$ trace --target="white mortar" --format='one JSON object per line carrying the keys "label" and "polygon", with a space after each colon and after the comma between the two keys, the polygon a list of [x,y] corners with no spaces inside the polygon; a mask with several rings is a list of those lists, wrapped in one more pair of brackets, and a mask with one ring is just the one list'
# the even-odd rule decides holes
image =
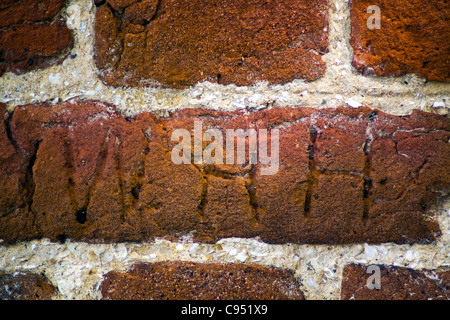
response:
{"label": "white mortar", "polygon": [[[71,0],[68,5],[71,16],[80,8],[80,19],[76,19],[70,24],[75,33],[75,46],[71,53],[78,56],[74,59],[68,58],[60,65],[19,75],[8,73],[0,77],[0,102],[7,102],[11,111],[18,105],[43,102],[57,103],[74,99],[94,99],[112,103],[125,115],[134,115],[143,111],[152,111],[161,115],[167,114],[166,110],[191,107],[227,110],[281,106],[334,107],[346,104],[352,107],[365,105],[398,115],[408,114],[417,109],[448,115],[450,84],[424,81],[413,75],[398,77],[373,78],[361,76],[351,66],[352,49],[349,44],[350,23],[348,2],[343,0],[329,1],[330,21],[329,28],[330,52],[322,58],[328,63],[325,77],[310,83],[298,80],[285,85],[269,85],[262,83],[249,87],[226,86],[203,82],[186,90],[156,89],[128,89],[107,87],[98,79],[93,56],[93,26],[95,7],[90,0]],[[371,246],[366,244],[348,245],[269,245],[254,239],[224,239],[213,245],[192,243],[189,238],[179,242],[170,242],[160,239],[150,243],[136,244],[91,244],[68,242],[64,244],[52,243],[46,239],[26,242],[8,246],[0,246],[0,270],[8,272],[26,271],[43,272],[59,288],[58,299],[96,299],[102,297],[98,289],[104,274],[111,270],[125,270],[136,262],[149,262],[171,260],[181,260],[199,262],[226,262],[249,263],[293,269],[301,282],[301,288],[308,299],[339,299],[343,268],[347,263],[384,264],[409,267],[415,269],[450,269],[450,199],[436,212],[442,233],[434,245],[402,245],[386,244]]]}

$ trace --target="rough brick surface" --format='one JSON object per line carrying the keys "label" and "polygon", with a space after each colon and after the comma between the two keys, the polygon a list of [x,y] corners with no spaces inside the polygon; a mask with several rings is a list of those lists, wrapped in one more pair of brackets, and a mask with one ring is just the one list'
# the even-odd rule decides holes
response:
{"label": "rough brick surface", "polygon": [[270,267],[248,265],[209,263],[203,264],[197,263],[176,261],[172,262],[142,263],[136,264],[127,272],[110,271],[101,285],[102,299],[114,300],[200,300],[303,300],[304,296],[299,288],[300,284],[296,279],[292,271]]}
{"label": "rough brick surface", "polygon": [[321,57],[328,49],[327,29],[328,25],[327,1],[294,0],[278,1],[243,0],[213,0],[206,2],[199,0],[188,1],[172,0],[153,0],[131,1],[109,0],[96,11],[95,36],[96,63],[106,84],[116,86],[156,86],[182,88],[204,81],[209,81],[224,84],[250,85],[260,81],[267,81],[271,83],[285,83],[297,78],[315,80],[324,74],[325,64]]}
{"label": "rough brick surface", "polygon": [[[49,105],[18,106],[11,115],[2,108],[4,122],[0,122],[0,186],[7,191],[0,194],[0,238],[8,242],[43,237],[55,240],[71,239],[92,242],[142,241],[160,237],[175,237],[192,232],[196,241],[211,242],[228,237],[259,237],[267,243],[350,243],[361,242],[430,243],[439,233],[439,226],[428,214],[440,195],[448,193],[450,183],[450,144],[450,120],[442,116],[418,111],[409,116],[393,116],[368,108],[311,109],[307,108],[278,108],[250,113],[244,111],[226,112],[189,109],[173,112],[166,118],[160,118],[150,113],[141,113],[134,119],[119,115],[113,107],[94,101]],[[174,164],[171,159],[172,150],[180,141],[170,141],[174,129],[186,129],[193,133],[194,121],[202,121],[202,130],[217,129],[225,134],[225,129],[267,129],[270,143],[272,130],[279,129],[279,169],[274,175],[261,175],[264,165],[259,157],[257,164],[249,163],[248,152],[245,164]],[[265,140],[259,133],[259,143]],[[203,149],[210,143],[203,141]]]}
{"label": "rough brick surface", "polygon": [[[360,72],[367,75],[401,75],[407,73],[415,73],[426,77],[430,80],[441,81],[450,81],[450,31],[448,27],[448,19],[450,15],[450,4],[444,0],[426,0],[398,1],[380,0],[375,2],[370,0],[352,0],[351,5],[351,44],[354,50],[353,65]],[[371,14],[365,13],[370,5],[378,5],[381,12],[381,29],[375,29],[371,30],[367,27],[366,23]]]}
{"label": "rough brick surface", "polygon": [[405,268],[379,265],[380,271],[380,288],[369,289],[367,285],[368,280],[372,283],[372,279],[368,279],[374,274],[373,271],[367,273],[367,266],[357,265],[347,265],[344,270],[342,285],[341,296],[343,300],[355,299],[356,300],[450,300],[450,272],[427,270],[416,270]]}
{"label": "rough brick surface", "polygon": [[25,273],[14,275],[6,273],[0,271],[0,300],[50,300],[56,292],[56,288],[51,283],[45,276],[39,274]]}
{"label": "rough brick surface", "polygon": [[25,72],[37,68],[42,68],[60,62],[69,51],[73,45],[73,39],[72,32],[66,27],[65,23],[58,14],[64,4],[65,0],[47,0],[43,1],[25,0],[20,1],[8,1],[0,4],[0,75],[7,71],[18,73]]}

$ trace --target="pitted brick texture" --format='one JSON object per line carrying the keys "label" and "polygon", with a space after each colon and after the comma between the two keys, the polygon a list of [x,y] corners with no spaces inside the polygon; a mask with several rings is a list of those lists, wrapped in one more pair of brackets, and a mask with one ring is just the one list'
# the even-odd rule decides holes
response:
{"label": "pitted brick texture", "polygon": [[295,0],[276,1],[242,0],[183,1],[177,0],[108,0],[96,10],[95,37],[96,62],[105,83],[114,86],[147,86],[184,88],[202,81],[216,82],[222,84],[250,85],[260,81],[267,81],[271,83],[285,83],[299,78],[311,81],[321,77],[325,70],[325,64],[320,56],[328,51],[328,38],[327,34],[328,22],[327,1]]}
{"label": "pitted brick texture", "polygon": [[5,72],[22,73],[37,68],[42,68],[60,62],[73,46],[73,38],[71,30],[67,28],[63,19],[58,15],[66,0],[47,0],[43,1],[25,0],[19,1],[3,1],[0,5],[0,76]]}
{"label": "pitted brick texture", "polygon": [[[450,31],[448,27],[448,20],[450,16],[450,4],[444,0],[426,0],[400,1],[381,0],[377,1],[365,0],[351,0],[351,44],[354,50],[353,65],[358,71],[366,75],[400,75],[408,73],[415,73],[434,81],[450,81]],[[370,5],[377,5],[381,12],[381,29],[370,30],[366,24],[372,13],[365,13]]]}
{"label": "pitted brick texture", "polygon": [[300,289],[300,285],[292,271],[270,267],[251,265],[209,263],[205,264],[175,261],[171,262],[143,263],[136,264],[127,272],[110,271],[101,285],[102,299],[111,300],[200,300],[303,300],[304,296]]}
{"label": "pitted brick texture", "polygon": [[379,265],[380,271],[380,288],[369,289],[367,283],[375,283],[372,277],[375,273],[371,270],[367,273],[368,266],[356,265],[347,265],[344,270],[342,284],[341,299],[346,300],[450,300],[450,271],[422,270],[415,270],[407,268]]}
{"label": "pitted brick texture", "polygon": [[[113,108],[96,101],[49,105],[30,105],[16,107],[13,114],[2,111],[4,121],[0,123],[0,184],[5,192],[0,193],[0,238],[8,242],[43,237],[62,241],[68,237],[76,240],[94,242],[140,241],[161,237],[176,237],[193,232],[195,241],[212,242],[229,237],[259,237],[267,243],[303,243],[330,244],[368,242],[429,243],[439,234],[439,226],[429,213],[439,196],[447,194],[450,184],[450,144],[450,120],[442,116],[418,111],[409,116],[393,116],[368,108],[311,109],[307,108],[278,108],[250,113],[244,111],[226,112],[190,109],[173,112],[166,118],[160,118],[150,113],[142,113],[134,119],[119,115]],[[237,164],[173,164],[170,154],[179,141],[170,141],[174,129],[186,129],[193,133],[194,121],[202,121],[203,130],[220,129],[225,139],[225,129],[267,129],[270,140],[272,130],[279,129],[279,171],[273,175],[261,175],[261,169],[267,166],[259,160],[257,164]],[[203,149],[210,143],[204,141]]]}
{"label": "pitted brick texture", "polygon": [[0,300],[50,300],[56,294],[57,290],[45,276],[39,274],[27,273],[22,273],[14,275],[6,273],[0,271]]}

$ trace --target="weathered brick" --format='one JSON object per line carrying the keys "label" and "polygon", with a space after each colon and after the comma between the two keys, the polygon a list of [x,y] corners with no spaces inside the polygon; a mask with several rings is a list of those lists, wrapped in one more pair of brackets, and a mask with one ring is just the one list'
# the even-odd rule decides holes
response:
{"label": "weathered brick", "polygon": [[373,275],[376,275],[372,270],[368,273],[367,266],[357,265],[347,265],[344,269],[341,293],[341,299],[346,300],[450,300],[450,272],[431,270],[415,270],[407,268],[390,266],[378,265],[380,272],[380,288],[375,288],[369,289],[367,283],[374,284]]}
{"label": "weathered brick", "polygon": [[8,27],[12,25],[21,24],[25,22],[37,22],[45,20],[50,20],[55,16],[56,16],[63,6],[66,0],[44,0],[40,1],[28,0],[21,0],[19,1],[3,1],[4,4],[0,5],[0,28]]}
{"label": "weathered brick", "polygon": [[[450,186],[450,173],[446,170],[450,165],[450,120],[443,116],[417,111],[408,116],[393,116],[368,108],[311,109],[307,108],[278,108],[257,112],[236,111],[232,112],[192,109],[171,112],[169,117],[161,118],[149,113],[141,113],[135,118],[122,117],[112,106],[93,101],[49,105],[18,106],[11,115],[2,107],[4,120],[1,124],[0,185],[9,192],[0,193],[0,238],[8,242],[44,237],[57,241],[69,237],[75,240],[94,242],[141,241],[161,237],[178,237],[192,232],[196,241],[213,242],[226,237],[259,237],[267,243],[356,243],[361,242],[430,243],[440,234],[439,226],[429,213],[439,196],[447,194]],[[170,140],[175,129],[185,129],[193,136],[195,121],[202,121],[202,130],[219,129],[225,139],[227,129],[255,129],[259,135],[258,143],[265,142],[261,129],[268,130],[268,142],[272,141],[272,130],[279,129],[279,169],[272,175],[262,175],[262,169],[268,166],[259,159],[256,164],[249,163],[247,138],[245,163],[221,164],[175,164],[171,159],[172,150],[180,142]],[[203,141],[202,148],[208,147],[209,142]]]}
{"label": "weathered brick", "polygon": [[321,222],[321,228],[327,233],[320,233],[316,232],[317,242],[327,242],[327,239],[334,239],[335,242],[356,242],[361,235],[365,231],[364,224],[364,198],[363,191],[364,185],[362,177],[357,176],[336,174],[337,175],[320,175],[317,179],[316,184],[312,186],[312,197],[307,217],[312,220]]}
{"label": "weathered brick", "polygon": [[[450,31],[448,27],[448,18],[450,14],[450,6],[448,2],[443,0],[429,0],[399,1],[380,0],[375,2],[368,0],[352,0],[351,5],[351,44],[354,50],[353,65],[359,72],[368,75],[375,74],[379,76],[388,75],[400,75],[408,73],[415,73],[435,81],[450,81],[450,41]],[[381,12],[381,29],[369,29],[366,24],[372,13],[365,13],[370,5],[377,5]]]}
{"label": "weathered brick", "polygon": [[260,81],[267,81],[271,83],[285,83],[298,78],[311,81],[323,76],[325,69],[325,62],[320,57],[328,51],[328,39],[327,32],[328,22],[327,1],[294,0],[278,1],[240,0],[217,0],[205,2],[198,0],[191,1],[145,0],[140,1],[128,0],[109,0],[96,11],[95,32],[95,40],[96,62],[105,83],[114,86],[147,86],[185,88],[202,81],[216,82],[223,84],[250,85]]}
{"label": "weathered brick", "polygon": [[20,1],[9,2],[0,7],[0,76],[5,72],[22,73],[37,68],[42,68],[62,61],[73,45],[73,36],[71,31],[67,28],[63,19],[58,14],[66,0],[47,0],[43,1],[25,0]]}
{"label": "weathered brick", "polygon": [[111,300],[211,300],[303,300],[304,296],[299,288],[299,284],[292,271],[278,268],[252,265],[209,263],[202,264],[198,263],[177,261],[173,262],[140,263],[133,265],[129,271],[123,272],[112,271],[106,274],[100,288],[104,299]]}
{"label": "weathered brick", "polygon": [[26,167],[26,163],[34,163],[29,157],[25,162],[20,153],[17,149],[17,145],[12,136],[10,125],[10,114],[6,112],[6,104],[0,103],[0,170],[1,174],[0,179],[0,189],[4,191],[0,201],[0,234],[8,234],[8,238],[20,239],[24,240],[34,238],[38,236],[33,222],[35,218],[33,214],[29,209],[29,204],[32,198],[32,193],[31,193],[33,182]]}
{"label": "weathered brick", "polygon": [[44,275],[29,273],[10,274],[0,271],[0,300],[50,300],[56,294],[57,290]]}

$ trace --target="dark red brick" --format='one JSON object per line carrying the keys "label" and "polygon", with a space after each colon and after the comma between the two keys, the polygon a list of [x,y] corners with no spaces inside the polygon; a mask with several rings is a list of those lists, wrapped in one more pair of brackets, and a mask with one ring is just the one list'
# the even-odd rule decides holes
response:
{"label": "dark red brick", "polygon": [[0,28],[8,27],[14,25],[21,24],[25,22],[37,22],[45,20],[50,20],[57,15],[62,8],[66,0],[43,0],[39,1],[31,0],[21,0],[19,1],[2,1],[3,5],[0,5]]}
{"label": "dark red brick", "polygon": [[0,103],[0,173],[0,189],[4,190],[3,194],[0,198],[0,233],[11,239],[28,239],[35,238],[37,234],[34,224],[34,215],[29,209],[29,204],[32,199],[32,193],[31,193],[33,182],[26,165],[29,161],[24,160],[17,149],[17,145],[12,136],[10,125],[10,115],[6,110],[6,105]]}
{"label": "dark red brick", "polygon": [[0,75],[8,71],[16,73],[22,73],[33,69],[46,67],[53,64],[61,62],[73,46],[73,36],[71,31],[67,28],[63,19],[58,14],[66,0],[49,0],[43,1],[23,0],[14,2],[7,3],[0,7]]}
{"label": "dark red brick", "polygon": [[407,268],[390,266],[378,265],[380,272],[380,288],[369,289],[367,283],[374,283],[372,278],[368,279],[374,275],[373,271],[367,272],[367,266],[357,265],[347,265],[344,269],[341,293],[341,299],[346,300],[450,300],[450,272],[431,270],[415,270]]}
{"label": "dark red brick", "polygon": [[[49,105],[17,106],[11,116],[3,107],[4,121],[1,125],[0,183],[8,192],[1,193],[0,237],[7,242],[43,237],[57,241],[68,237],[76,240],[94,242],[141,241],[161,237],[175,238],[193,232],[196,241],[213,242],[225,237],[259,237],[267,243],[355,243],[362,242],[431,243],[440,232],[437,222],[430,218],[430,211],[440,196],[447,194],[450,186],[450,173],[446,170],[450,165],[450,120],[442,116],[423,112],[401,117],[389,115],[369,108],[347,109],[276,108],[259,112],[224,112],[208,110],[188,109],[172,112],[168,118],[160,118],[150,113],[141,113],[135,118],[127,118],[116,112],[113,107],[94,101]],[[220,130],[225,138],[227,129],[267,129],[271,139],[271,130],[279,129],[279,169],[274,175],[261,175],[264,165],[259,157],[256,164],[249,164],[247,140],[245,164],[223,164],[173,164],[170,154],[179,141],[170,141],[174,129],[188,129],[192,134],[195,121],[202,121],[203,131],[214,128]],[[259,143],[265,140],[259,135]]]}
{"label": "dark red brick", "polygon": [[184,88],[202,81],[216,82],[222,84],[250,85],[260,81],[267,81],[271,83],[285,83],[299,78],[310,81],[320,78],[325,72],[325,63],[320,57],[328,51],[328,14],[326,1],[294,0],[279,1],[239,0],[216,0],[205,3],[199,0],[190,1],[148,0],[109,0],[96,11],[95,32],[95,40],[96,62],[105,83],[113,86],[147,86]]}
{"label": "dark red brick", "polygon": [[210,263],[203,264],[190,262],[175,262],[142,263],[136,264],[127,272],[110,271],[100,286],[103,299],[110,300],[236,300],[303,300],[304,296],[299,288],[299,284],[292,271],[278,268],[249,265]]}
{"label": "dark red brick", "polygon": [[[408,73],[415,73],[434,81],[450,81],[450,31],[448,27],[448,19],[450,15],[450,4],[444,0],[429,0],[397,1],[381,0],[376,2],[368,0],[352,0],[351,5],[351,44],[354,50],[353,65],[359,72],[369,75],[374,73],[379,76],[390,75],[396,76]],[[370,29],[365,25],[371,14],[365,13],[370,5],[378,5],[381,12],[381,29]]]}
{"label": "dark red brick", "polygon": [[22,273],[13,275],[6,273],[0,271],[0,300],[51,300],[58,291],[44,275],[29,273]]}
{"label": "dark red brick", "polygon": [[364,223],[364,193],[363,195],[364,182],[362,177],[358,176],[335,174],[329,175],[326,174],[318,176],[315,184],[311,186],[311,197],[310,208],[307,217],[312,220],[310,224],[306,226],[310,232],[319,227],[327,232],[322,233],[314,232],[316,242],[322,242],[326,243],[328,238],[334,239],[335,242],[357,242],[362,233],[365,231]]}

